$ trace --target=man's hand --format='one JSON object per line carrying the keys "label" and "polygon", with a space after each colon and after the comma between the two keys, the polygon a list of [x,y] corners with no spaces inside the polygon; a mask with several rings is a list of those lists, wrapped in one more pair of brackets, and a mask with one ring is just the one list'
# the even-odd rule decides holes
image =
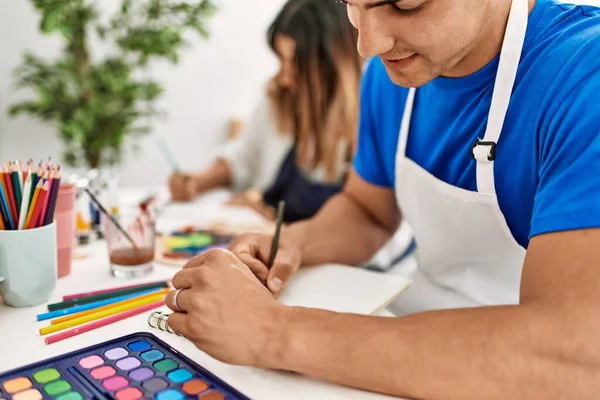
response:
{"label": "man's hand", "polygon": [[246,265],[247,265],[257,278],[268,287],[275,297],[278,297],[286,285],[290,277],[300,268],[301,262],[301,257],[300,250],[291,242],[282,237],[279,243],[277,254],[272,267],[269,271],[267,267],[268,260],[270,256],[271,248],[273,239],[271,235],[249,234],[238,236],[228,248]]}
{"label": "man's hand", "polygon": [[276,301],[265,287],[257,280],[248,267],[229,251],[217,249],[209,251],[192,259],[183,269],[174,276],[172,283],[176,289],[184,289],[178,294],[177,303],[180,309],[173,304],[174,292],[167,294],[166,303],[175,313],[169,317],[168,323],[173,330],[190,340],[200,349],[218,360],[232,364],[268,367],[265,362],[276,349],[270,346],[269,336],[283,323],[287,308]]}

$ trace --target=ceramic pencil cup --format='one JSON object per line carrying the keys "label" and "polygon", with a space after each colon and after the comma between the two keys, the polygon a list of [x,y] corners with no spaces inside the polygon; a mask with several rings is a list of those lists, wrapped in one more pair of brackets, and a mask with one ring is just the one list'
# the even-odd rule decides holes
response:
{"label": "ceramic pencil cup", "polygon": [[56,222],[46,226],[30,230],[0,231],[0,294],[6,305],[19,308],[33,306],[48,302],[55,288],[57,279],[57,245]]}

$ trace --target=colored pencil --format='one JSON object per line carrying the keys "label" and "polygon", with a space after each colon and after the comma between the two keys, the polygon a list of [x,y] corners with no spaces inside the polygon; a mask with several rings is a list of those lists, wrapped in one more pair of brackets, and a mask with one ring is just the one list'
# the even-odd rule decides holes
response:
{"label": "colored pencil", "polygon": [[47,163],[41,161],[34,171],[33,160],[29,159],[26,164],[18,160],[8,162],[0,166],[0,230],[11,230],[32,229],[47,225],[53,221],[60,181],[60,166],[53,164],[50,158]]}
{"label": "colored pencil", "polygon": [[22,200],[22,192],[24,188],[25,177],[21,162],[17,160],[17,170],[19,185],[21,192],[21,197],[19,200],[21,200],[17,203],[17,207],[18,209],[20,205]]}
{"label": "colored pencil", "polygon": [[68,315],[58,318],[52,320],[50,325],[54,325],[65,322],[98,312],[110,309],[127,304],[130,304],[134,302],[149,298],[153,298],[160,294],[166,295],[171,289],[163,289],[158,291],[154,291],[151,293],[141,296],[134,297],[129,299],[110,304],[100,307]]}
{"label": "colored pencil", "polygon": [[2,221],[3,230],[11,230],[11,227],[9,223],[8,218],[5,212],[4,207],[4,203],[2,199],[1,194],[3,190],[1,186],[0,187],[0,221]]}
{"label": "colored pencil", "polygon": [[44,224],[47,225],[53,222],[55,211],[58,195],[60,189],[61,175],[60,166],[58,168],[52,183],[52,187],[50,196],[50,200],[48,206],[48,210],[45,216]]}
{"label": "colored pencil", "polygon": [[50,336],[44,339],[46,344],[52,344],[65,339],[114,323],[128,318],[137,315],[144,313],[153,309],[161,307],[165,305],[165,301],[161,299],[161,301],[143,306],[139,308],[120,313],[85,325]]}
{"label": "colored pencil", "polygon": [[23,180],[24,182],[30,174],[31,175],[33,161],[30,158],[27,162],[27,166],[25,170],[24,169]]}
{"label": "colored pencil", "polygon": [[48,197],[49,184],[47,180],[43,180],[43,185],[41,189],[30,220],[29,224],[26,225],[26,229],[32,229],[37,227],[37,222],[41,213],[42,213],[43,208],[46,203],[47,195]]}
{"label": "colored pencil", "polygon": [[143,288],[137,288],[127,289],[109,293],[78,299],[72,300],[47,305],[48,311],[54,311],[63,309],[78,305],[88,304],[96,301],[103,300],[115,297],[137,293],[148,290],[153,289],[161,289],[165,287],[164,283],[158,283],[153,285],[149,285]]}
{"label": "colored pencil", "polygon": [[32,218],[32,216],[36,207],[41,189],[44,183],[42,179],[39,179],[37,184],[35,188],[35,190],[33,190],[33,194],[29,207],[29,209],[25,224],[25,228],[29,226]]}
{"label": "colored pencil", "polygon": [[27,178],[26,178],[24,186],[22,199],[20,211],[20,216],[19,220],[18,229],[20,230],[24,229],[25,224],[29,208],[29,200],[32,186],[31,175],[32,174],[28,174]]}
{"label": "colored pencil", "polygon": [[[11,215],[10,209],[10,205],[4,184],[0,185],[0,206],[2,209],[3,218],[5,218],[6,224],[9,228],[11,230],[15,229],[16,225],[14,225]],[[2,174],[0,173],[0,180],[4,181],[4,177],[1,176]]]}
{"label": "colored pencil", "polygon": [[43,189],[45,193],[44,199],[42,204],[40,204],[40,212],[38,218],[35,219],[36,222],[33,223],[34,227],[40,227],[44,225],[45,217],[46,211],[47,213],[48,204],[50,196],[50,191],[52,183],[51,180],[47,180],[45,184]]}
{"label": "colored pencil", "polygon": [[40,162],[37,169],[32,175],[32,188],[34,188],[31,193],[29,201],[31,206],[35,192],[35,188],[37,188],[38,183],[40,179],[43,169],[42,168],[42,163]]}
{"label": "colored pencil", "polygon": [[57,324],[44,327],[39,330],[40,335],[46,335],[87,323],[95,321],[117,314],[141,307],[150,304],[158,302],[156,301],[164,300],[165,294],[158,294],[147,298],[139,299],[130,303],[113,307],[87,315],[68,321]]}
{"label": "colored pencil", "polygon": [[11,209],[13,213],[13,219],[16,223],[18,220],[18,215],[19,209],[18,204],[16,201],[17,192],[17,188],[15,185],[16,182],[18,185],[18,180],[16,175],[14,172],[14,166],[11,162],[8,167],[8,171],[4,179],[10,182],[10,190],[12,190],[12,194],[10,199],[11,203]]}
{"label": "colored pencil", "polygon": [[93,194],[88,188],[84,189],[89,196],[91,200],[95,203],[98,208],[113,224],[125,237],[133,246],[139,253],[140,250],[139,246],[114,217],[111,213],[110,214],[102,204]]}
{"label": "colored pencil", "polygon": [[[2,215],[0,213],[0,230],[6,230],[6,227],[4,223],[4,219]],[[0,207],[1,208],[2,208],[1,204]],[[1,199],[0,201],[1,203]]]}
{"label": "colored pencil", "polygon": [[280,233],[283,222],[284,215],[285,209],[285,201],[281,200],[278,205],[277,214],[275,233],[273,237],[271,248],[270,256],[268,261],[267,268],[271,270],[278,250]]}
{"label": "colored pencil", "polygon": [[[0,208],[2,209],[2,213],[5,223],[9,230],[12,230],[13,228],[10,222],[10,204],[8,201],[8,194],[6,186],[4,180],[4,174],[2,169],[0,169]],[[3,193],[4,199],[2,196]]]}
{"label": "colored pencil", "polygon": [[16,209],[16,205],[14,201],[14,193],[11,174],[8,167],[5,164],[4,171],[4,178],[6,190],[6,194],[8,198],[10,209],[11,216],[13,221],[18,221],[18,214]]}
{"label": "colored pencil", "polygon": [[11,173],[13,187],[14,193],[14,200],[16,208],[16,215],[15,219],[19,221],[22,190],[22,176],[20,170],[18,166],[18,162],[13,163],[13,169]]}
{"label": "colored pencil", "polygon": [[96,296],[123,290],[141,288],[145,288],[151,285],[162,284],[161,288],[162,287],[169,288],[169,281],[162,280],[164,281],[158,281],[120,287],[87,292],[80,293],[63,296],[63,301],[75,300],[87,297]]}
{"label": "colored pencil", "polygon": [[132,299],[137,297],[156,293],[160,291],[158,288],[141,292],[134,293],[88,303],[67,308],[52,311],[38,315],[36,320],[42,321],[79,313],[80,312],[94,309],[108,305],[117,303],[121,301]]}
{"label": "colored pencil", "polygon": [[10,230],[11,228],[9,224],[7,216],[4,210],[4,203],[2,195],[4,193],[3,182],[3,177],[1,171],[0,174],[0,220],[1,220],[5,230]]}

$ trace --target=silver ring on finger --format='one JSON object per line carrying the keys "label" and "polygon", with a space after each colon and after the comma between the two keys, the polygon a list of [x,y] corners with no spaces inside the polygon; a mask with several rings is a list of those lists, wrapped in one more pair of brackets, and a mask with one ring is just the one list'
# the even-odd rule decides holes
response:
{"label": "silver ring on finger", "polygon": [[179,305],[178,302],[178,298],[179,294],[183,291],[183,289],[179,289],[174,292],[172,303],[172,306],[176,312],[183,312],[183,311]]}

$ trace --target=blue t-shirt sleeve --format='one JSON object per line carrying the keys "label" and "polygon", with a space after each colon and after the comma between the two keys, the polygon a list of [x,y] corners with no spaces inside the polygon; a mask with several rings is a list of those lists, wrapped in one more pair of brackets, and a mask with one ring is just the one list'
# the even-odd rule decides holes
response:
{"label": "blue t-shirt sleeve", "polygon": [[546,233],[600,227],[600,80],[600,69],[589,69],[588,63],[587,71],[595,71],[583,77],[574,85],[568,85],[556,99],[542,125],[539,137],[538,176],[539,182],[535,198],[531,224],[530,237]]}
{"label": "blue t-shirt sleeve", "polygon": [[[357,152],[354,159],[354,168],[360,177],[364,180],[374,185],[386,187],[393,187],[393,182],[389,181],[388,175],[385,170],[381,149],[383,138],[378,134],[374,120],[375,117],[373,104],[377,99],[376,86],[377,74],[381,73],[377,60],[371,60],[368,65],[363,76],[361,87],[361,101]],[[384,69],[382,73],[386,73]]]}

